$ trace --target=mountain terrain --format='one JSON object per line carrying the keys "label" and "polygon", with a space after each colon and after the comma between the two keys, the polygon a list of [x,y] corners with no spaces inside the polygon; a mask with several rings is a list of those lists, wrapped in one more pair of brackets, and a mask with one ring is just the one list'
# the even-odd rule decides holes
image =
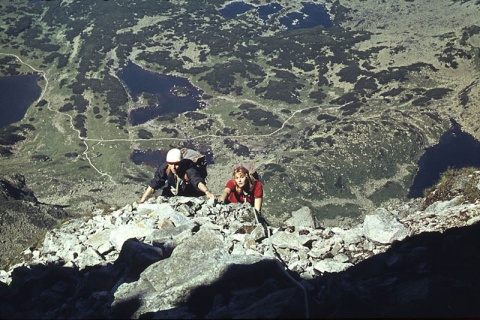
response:
{"label": "mountain terrain", "polygon": [[[272,225],[281,226],[293,212],[307,206],[320,226],[347,225],[362,221],[365,214],[380,206],[411,197],[411,187],[422,172],[421,159],[433,148],[455,129],[476,142],[478,138],[480,18],[478,0],[394,0],[248,1],[249,10],[233,15],[224,14],[232,1],[216,0],[76,1],[68,0],[11,2],[2,0],[0,4],[0,76],[36,74],[43,93],[22,119],[3,128],[0,133],[0,174],[22,174],[40,203],[55,205],[72,215],[123,207],[139,199],[154,171],[154,164],[170,147],[185,146],[193,147],[210,155],[208,186],[219,195],[235,164],[243,164],[257,168],[265,187],[264,217]],[[200,106],[194,110],[161,114],[141,123],[131,121],[137,112],[166,108],[159,97],[146,90],[135,94],[120,77],[120,73],[132,63],[150,74],[185,78],[202,93]],[[476,152],[466,157],[448,151],[449,159],[433,171],[417,193],[434,184],[449,166],[478,165]],[[308,19],[314,4],[326,10],[328,17],[323,24],[296,28]],[[173,96],[189,95],[188,87],[178,87],[171,90]],[[264,16],[261,11],[273,3],[280,9]],[[304,12],[303,18],[296,18],[288,25],[283,21]],[[136,162],[134,155],[144,155],[146,159]],[[450,145],[460,145],[452,137]],[[435,160],[447,158],[441,153]]]}
{"label": "mountain terrain", "polygon": [[[367,214],[362,222],[348,228],[334,227],[315,227],[314,214],[307,206],[293,212],[283,227],[271,227],[246,204],[220,204],[211,199],[179,197],[170,198],[158,197],[141,204],[135,202],[113,211],[98,211],[89,216],[59,219],[59,224],[44,233],[43,241],[38,241],[21,251],[14,247],[2,250],[18,251],[14,264],[4,265],[0,271],[0,318],[5,319],[101,319],[132,318],[136,319],[273,318],[348,318],[357,317],[380,318],[476,318],[480,313],[478,302],[480,279],[477,272],[480,265],[480,171],[474,168],[448,171],[437,185],[429,189],[425,197],[387,207],[380,207]],[[18,189],[8,188],[3,198],[24,207],[28,202],[39,211],[43,208],[31,197],[18,198]],[[10,238],[19,237],[12,232],[17,226],[10,222],[11,231],[3,229]],[[29,228],[23,227],[23,239],[29,239]],[[21,222],[23,218],[20,214],[12,218]],[[36,225],[36,220],[22,225]]]}

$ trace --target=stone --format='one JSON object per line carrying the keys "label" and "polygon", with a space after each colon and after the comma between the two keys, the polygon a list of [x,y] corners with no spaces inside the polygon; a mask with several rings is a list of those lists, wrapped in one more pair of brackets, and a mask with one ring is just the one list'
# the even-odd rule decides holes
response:
{"label": "stone", "polygon": [[364,220],[363,227],[363,232],[366,237],[372,241],[377,242],[383,244],[389,244],[395,241],[403,240],[410,234],[409,230],[394,217],[384,214],[375,214],[371,215],[367,215]]}
{"label": "stone", "polygon": [[286,221],[286,225],[293,226],[297,228],[304,228],[302,227],[310,228],[314,229],[316,227],[314,217],[310,208],[308,207],[303,207],[298,210],[293,212],[292,213],[292,217]]}
{"label": "stone", "polygon": [[334,260],[332,259],[325,259],[318,262],[313,266],[315,270],[317,270],[322,273],[337,273],[343,271],[352,266],[354,265],[352,264]]}

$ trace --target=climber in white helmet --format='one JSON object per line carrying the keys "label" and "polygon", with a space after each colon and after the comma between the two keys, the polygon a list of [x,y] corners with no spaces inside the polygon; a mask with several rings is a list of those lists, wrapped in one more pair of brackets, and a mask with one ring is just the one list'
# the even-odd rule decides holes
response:
{"label": "climber in white helmet", "polygon": [[169,197],[178,195],[179,196],[194,196],[196,197],[205,195],[210,198],[215,198],[215,195],[209,191],[206,185],[205,179],[197,169],[197,167],[192,160],[184,158],[181,150],[177,148],[169,150],[166,156],[166,162],[161,165],[155,172],[154,178],[150,182],[140,201],[141,204],[158,189],[162,190],[161,195]]}

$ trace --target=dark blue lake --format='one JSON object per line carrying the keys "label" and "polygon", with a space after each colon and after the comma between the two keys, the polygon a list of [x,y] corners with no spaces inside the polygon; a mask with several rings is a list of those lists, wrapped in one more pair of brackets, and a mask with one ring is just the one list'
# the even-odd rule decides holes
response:
{"label": "dark blue lake", "polygon": [[219,12],[223,17],[228,18],[234,18],[241,14],[246,12],[254,8],[254,6],[248,3],[242,2],[233,2],[228,4],[223,8],[219,10]]}
{"label": "dark blue lake", "polygon": [[37,75],[21,75],[17,76],[10,76],[0,77],[0,112],[2,115],[0,118],[0,129],[19,121],[24,117],[27,110],[40,96],[42,91],[41,87],[37,83],[39,76]]}
{"label": "dark blue lake", "polygon": [[333,22],[327,9],[323,4],[317,4],[305,2],[302,2],[303,8],[298,12],[293,12],[289,13],[280,19],[280,22],[284,25],[290,30],[315,27],[321,25],[325,28],[329,28],[333,26]]}
{"label": "dark blue lake", "polygon": [[197,110],[202,108],[206,105],[201,99],[203,91],[192,85],[188,79],[180,77],[156,73],[143,69],[139,66],[129,61],[126,67],[116,73],[124,83],[133,101],[137,102],[139,97],[143,94],[147,93],[156,100],[148,103],[150,104],[130,111],[129,120],[132,125],[142,124],[159,116],[173,113],[177,114],[189,111]]}
{"label": "dark blue lake", "polygon": [[267,21],[270,15],[275,13],[281,10],[282,8],[282,6],[280,4],[276,3],[271,3],[266,5],[260,6],[257,9],[260,18],[265,22]]}
{"label": "dark blue lake", "polygon": [[463,132],[458,124],[454,122],[450,130],[443,134],[438,144],[427,149],[419,161],[419,169],[409,192],[408,197],[413,198],[423,197],[424,190],[433,186],[438,182],[442,173],[446,171],[449,167],[453,169],[458,169],[468,167],[480,167],[480,142],[468,133]]}

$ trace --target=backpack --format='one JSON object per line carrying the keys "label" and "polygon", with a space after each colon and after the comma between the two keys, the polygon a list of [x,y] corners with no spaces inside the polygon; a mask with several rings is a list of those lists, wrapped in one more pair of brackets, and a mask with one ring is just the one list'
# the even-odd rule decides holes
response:
{"label": "backpack", "polygon": [[254,182],[256,180],[260,180],[260,179],[257,167],[256,166],[253,162],[251,162],[248,168],[250,178],[253,178]]}
{"label": "backpack", "polygon": [[192,161],[196,167],[197,170],[204,180],[208,175],[207,170],[207,163],[206,156],[203,154],[195,150],[187,148],[182,148],[181,151],[182,155],[184,159],[188,159]]}
{"label": "backpack", "polygon": [[[207,165],[206,156],[203,154],[195,150],[187,148],[182,148],[181,151],[183,160],[184,159],[188,159],[192,161],[196,168],[199,173],[203,179],[206,179],[207,175],[208,175],[207,170]],[[188,182],[188,177],[185,173],[184,180]],[[167,175],[171,172],[170,171],[168,167],[166,171]]]}

